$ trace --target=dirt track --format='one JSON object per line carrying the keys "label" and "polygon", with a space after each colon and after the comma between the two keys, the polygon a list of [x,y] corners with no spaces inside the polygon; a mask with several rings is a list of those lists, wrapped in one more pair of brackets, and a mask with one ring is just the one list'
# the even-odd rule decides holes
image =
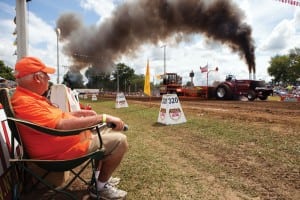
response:
{"label": "dirt track", "polygon": [[[188,99],[180,99],[181,105],[184,111],[189,111],[198,112],[202,115],[204,114],[222,119],[226,119],[230,118],[245,121],[243,122],[260,123],[268,123],[272,129],[276,132],[284,134],[300,134],[300,102],[291,102],[269,101],[261,101],[257,100],[252,102],[246,101],[232,101],[202,100],[195,99],[195,102]],[[148,104],[152,105],[160,106],[161,101],[157,100]],[[139,103],[139,101],[134,101],[135,103]]]}
{"label": "dirt track", "polygon": [[[213,143],[196,142],[192,140],[186,142],[187,146],[181,148],[196,148],[195,154],[200,151],[202,159],[210,160],[217,165],[222,167],[226,173],[241,180],[244,186],[252,191],[258,199],[300,199],[300,116],[300,103],[292,102],[264,101],[256,101],[252,102],[246,101],[208,101],[204,100],[196,101],[186,101],[182,99],[180,102],[185,113],[191,112],[201,117],[211,117],[220,120],[229,120],[234,123],[243,124],[244,122],[247,127],[263,128],[267,126],[271,131],[272,135],[266,135],[260,131],[252,133],[256,135],[253,142],[247,143],[234,147],[225,146],[221,147]],[[227,199],[252,199],[246,196],[239,198],[235,196],[243,196],[240,194],[236,194],[240,189],[232,193],[235,194]],[[256,144],[268,139],[270,137],[273,142],[264,144],[261,146]],[[160,106],[160,101],[154,102],[152,100],[151,106]],[[213,160],[210,155],[214,155]],[[136,100],[135,103],[140,103]],[[216,193],[221,192],[216,190]]]}
{"label": "dirt track", "polygon": [[[244,178],[247,185],[253,185],[253,190],[257,192],[262,199],[300,199],[300,193],[300,145],[300,103],[284,102],[256,101],[252,102],[234,101],[223,102],[215,101],[204,101],[202,102],[184,102],[182,103],[185,110],[192,110],[194,113],[196,109],[200,113],[222,119],[226,119],[230,118],[240,123],[246,123],[254,127],[268,126],[274,134],[274,141],[278,141],[282,143],[286,143],[289,147],[278,149],[270,147],[269,151],[275,151],[281,155],[286,155],[284,159],[277,162],[265,155],[273,155],[268,153],[259,157],[254,157],[250,156],[246,153],[251,147],[256,149],[255,143],[243,146],[239,146],[237,150],[232,152],[232,155],[225,155],[221,151],[219,161],[233,173],[238,173]],[[293,143],[288,140],[295,140]],[[293,147],[290,146],[292,143]]]}
{"label": "dirt track", "polygon": [[263,101],[256,101],[252,102],[244,101],[206,101],[190,102],[182,101],[182,105],[184,109],[191,110],[198,110],[199,112],[203,112],[209,115],[213,115],[219,118],[231,118],[251,123],[266,123],[271,126],[269,127],[278,133],[287,134],[295,134],[300,131],[300,103],[294,102]]}

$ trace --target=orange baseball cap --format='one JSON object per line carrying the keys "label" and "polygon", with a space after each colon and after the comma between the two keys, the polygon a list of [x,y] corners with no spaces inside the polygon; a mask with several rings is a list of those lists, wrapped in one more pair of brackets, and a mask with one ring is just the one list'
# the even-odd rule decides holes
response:
{"label": "orange baseball cap", "polygon": [[31,74],[41,71],[47,73],[47,74],[51,74],[55,73],[55,69],[51,67],[46,66],[40,59],[33,57],[23,57],[16,63],[15,68],[15,76],[16,78],[20,78],[25,76]]}

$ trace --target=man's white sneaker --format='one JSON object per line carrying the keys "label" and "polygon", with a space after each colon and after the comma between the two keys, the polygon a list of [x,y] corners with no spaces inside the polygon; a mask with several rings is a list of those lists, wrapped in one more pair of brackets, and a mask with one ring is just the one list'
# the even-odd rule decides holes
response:
{"label": "man's white sneaker", "polygon": [[110,177],[110,180],[109,178],[108,183],[112,186],[117,186],[120,182],[120,178],[118,177]]}
{"label": "man's white sneaker", "polygon": [[97,198],[97,192],[100,199],[108,200],[115,199],[121,200],[119,199],[125,199],[127,192],[123,190],[117,188],[113,186],[108,183],[100,190],[98,192],[94,186],[89,189],[90,195],[93,198]]}

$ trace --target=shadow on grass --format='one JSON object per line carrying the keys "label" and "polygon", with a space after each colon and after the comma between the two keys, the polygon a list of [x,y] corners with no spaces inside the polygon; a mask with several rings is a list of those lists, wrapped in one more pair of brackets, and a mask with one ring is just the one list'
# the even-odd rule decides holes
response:
{"label": "shadow on grass", "polygon": [[151,125],[154,127],[165,127],[167,125],[157,122],[156,122]]}

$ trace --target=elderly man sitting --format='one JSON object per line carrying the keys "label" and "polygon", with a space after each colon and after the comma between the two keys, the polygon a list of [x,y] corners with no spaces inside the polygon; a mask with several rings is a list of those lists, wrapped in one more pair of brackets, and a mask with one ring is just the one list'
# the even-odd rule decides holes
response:
{"label": "elderly man sitting", "polygon": [[[46,66],[40,59],[33,57],[24,57],[17,62],[15,66],[15,75],[18,85],[14,94],[11,100],[16,117],[30,121],[46,127],[64,130],[82,128],[105,122],[110,122],[115,124],[115,128],[106,130],[105,133],[102,133],[103,144],[108,154],[106,158],[98,164],[99,171],[97,188],[91,189],[89,194],[93,197],[97,197],[97,192],[103,199],[121,199],[126,197],[127,192],[116,188],[109,180],[112,174],[119,165],[128,148],[127,137],[120,132],[124,127],[124,123],[120,118],[105,114],[98,114],[91,110],[82,110],[70,113],[64,112],[51,104],[48,99],[42,96],[48,89],[49,75],[54,73],[56,69]],[[85,131],[77,135],[64,137],[52,136],[38,132],[23,126],[19,127],[21,136],[31,158],[44,159],[68,159],[80,156],[93,151],[99,147],[99,141],[96,135],[89,131]]]}

